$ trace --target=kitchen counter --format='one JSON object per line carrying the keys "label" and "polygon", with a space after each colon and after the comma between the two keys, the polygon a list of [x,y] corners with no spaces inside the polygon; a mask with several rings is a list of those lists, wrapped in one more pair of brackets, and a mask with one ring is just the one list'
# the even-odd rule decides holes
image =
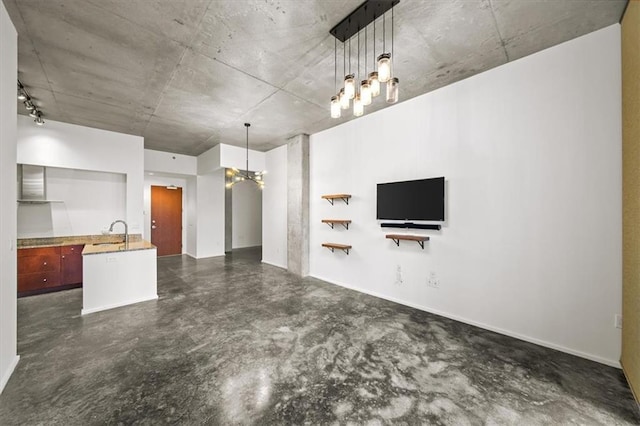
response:
{"label": "kitchen counter", "polygon": [[124,242],[112,243],[100,243],[86,244],[82,253],[84,255],[88,255],[110,253],[154,249],[157,247],[145,240],[138,241],[130,241],[126,248]]}
{"label": "kitchen counter", "polygon": [[[121,243],[124,239],[124,234],[110,234],[106,235],[100,234],[95,234],[93,235],[65,236],[53,237],[18,238],[17,241],[17,249],[28,248],[49,247],[75,245],[86,245],[102,243],[111,243],[116,244]],[[141,234],[129,234],[129,243],[136,242],[143,240]]]}

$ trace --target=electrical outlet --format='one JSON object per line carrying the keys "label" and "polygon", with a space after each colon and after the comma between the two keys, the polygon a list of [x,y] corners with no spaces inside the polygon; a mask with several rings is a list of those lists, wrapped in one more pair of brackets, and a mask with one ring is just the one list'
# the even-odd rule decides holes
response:
{"label": "electrical outlet", "polygon": [[622,329],[622,315],[616,314],[614,317],[614,326],[619,329]]}
{"label": "electrical outlet", "polygon": [[397,265],[396,270],[396,278],[395,283],[399,285],[403,283],[402,274],[402,270],[400,265]]}
{"label": "electrical outlet", "polygon": [[435,273],[436,272],[431,272],[429,276],[428,278],[427,276],[427,286],[433,288],[439,288],[439,284],[440,284]]}

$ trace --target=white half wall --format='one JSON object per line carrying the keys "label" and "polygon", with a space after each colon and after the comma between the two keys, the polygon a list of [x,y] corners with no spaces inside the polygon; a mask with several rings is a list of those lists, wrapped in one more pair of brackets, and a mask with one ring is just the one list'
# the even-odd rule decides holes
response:
{"label": "white half wall", "polygon": [[265,153],[265,167],[268,172],[265,176],[265,186],[262,191],[262,262],[287,269],[287,150],[287,145],[283,145]]}
{"label": "white half wall", "polygon": [[[621,333],[614,326],[614,315],[621,313],[621,101],[620,28],[617,24],[311,136],[310,275],[334,283],[618,367]],[[432,237],[422,251],[417,243],[401,242],[398,248],[376,220],[376,183],[432,177],[446,176],[446,221],[441,231],[410,231]],[[338,201],[334,207],[319,197],[328,193],[352,193],[348,206]],[[349,230],[329,228],[319,222],[324,218],[353,219]],[[323,241],[352,244],[350,255],[321,248]],[[434,273],[440,288],[427,287],[427,280]]]}
{"label": "white half wall", "polygon": [[262,190],[254,182],[248,181],[237,182],[230,190],[232,191],[232,248],[239,248],[259,246],[262,244]]}
{"label": "white half wall", "polygon": [[[17,320],[16,299],[17,295],[16,234],[17,230],[16,219],[17,179],[16,167],[17,109],[16,97],[17,63],[17,33],[6,11],[4,4],[0,4],[0,74],[0,394],[4,388],[18,362],[17,349]],[[31,124],[36,127],[32,120]]]}
{"label": "white half wall", "polygon": [[118,173],[126,175],[126,219],[130,233],[142,233],[143,219],[143,167],[144,161],[143,138],[141,137],[48,120],[44,126],[34,126],[31,118],[18,115],[17,163],[73,169]]}

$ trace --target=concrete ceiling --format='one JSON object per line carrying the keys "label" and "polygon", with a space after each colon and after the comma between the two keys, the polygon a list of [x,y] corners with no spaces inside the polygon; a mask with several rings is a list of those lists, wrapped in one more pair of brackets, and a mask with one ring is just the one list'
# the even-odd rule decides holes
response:
{"label": "concrete ceiling", "polygon": [[[146,148],[198,156],[218,143],[245,145],[244,122],[251,122],[250,148],[265,151],[285,143],[292,135],[317,132],[354,118],[349,110],[342,119],[329,119],[328,102],[334,91],[334,39],[328,31],[363,2],[354,0],[3,0],[19,33],[18,74],[47,119],[144,136]],[[402,0],[394,9],[394,74],[400,78],[400,100],[405,100],[620,21],[627,0]],[[364,114],[386,107],[384,100],[378,97]],[[381,20],[377,27],[377,54],[381,53]],[[26,114],[25,108],[19,105],[19,113]],[[355,41],[352,48],[355,69]]]}

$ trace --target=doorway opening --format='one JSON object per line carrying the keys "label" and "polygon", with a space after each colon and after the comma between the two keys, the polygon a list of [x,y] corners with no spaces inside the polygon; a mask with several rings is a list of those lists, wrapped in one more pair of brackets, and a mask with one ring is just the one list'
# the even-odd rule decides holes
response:
{"label": "doorway opening", "polygon": [[151,243],[157,247],[157,256],[179,255],[182,254],[182,188],[175,186],[159,186],[151,185]]}
{"label": "doorway opening", "polygon": [[260,248],[262,244],[262,191],[254,182],[248,181],[242,181],[234,184],[232,187],[227,189],[225,200],[225,252],[229,253],[235,250],[242,250],[252,248]]}

